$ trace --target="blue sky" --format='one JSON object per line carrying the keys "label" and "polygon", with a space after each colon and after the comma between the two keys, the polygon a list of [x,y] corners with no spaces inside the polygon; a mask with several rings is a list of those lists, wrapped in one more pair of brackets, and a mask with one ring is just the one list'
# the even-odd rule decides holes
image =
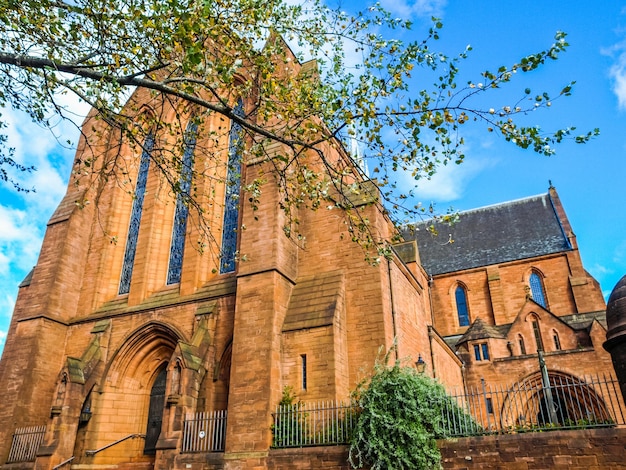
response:
{"label": "blue sky", "polygon": [[[466,162],[459,166],[446,166],[432,180],[421,183],[418,194],[423,203],[436,202],[439,209],[469,209],[547,192],[549,179],[557,189],[575,232],[586,268],[599,281],[607,296],[626,270],[626,129],[626,2],[608,0],[601,2],[508,1],[418,0],[414,1],[384,0],[383,4],[397,16],[415,19],[414,38],[422,38],[428,26],[426,19],[433,15],[441,17],[444,23],[441,38],[433,47],[451,55],[462,52],[469,43],[474,49],[462,66],[463,76],[477,84],[480,80],[479,72],[517,61],[524,55],[544,49],[550,45],[557,30],[567,31],[570,48],[559,60],[522,79],[515,89],[521,91],[529,85],[536,91],[558,91],[573,79],[577,82],[572,97],[557,100],[550,109],[534,113],[529,119],[548,130],[575,125],[582,132],[599,126],[602,135],[586,145],[563,144],[554,157],[545,157],[517,149],[494,135],[473,128],[466,136]],[[36,188],[36,193],[18,194],[0,185],[0,305],[0,348],[4,341],[19,284],[36,262],[47,220],[64,194],[74,152],[60,146],[54,135],[30,123],[25,116],[4,109],[2,117],[10,120],[10,145],[16,148],[16,158],[37,166],[38,172],[25,177],[25,184]],[[61,142],[76,138],[76,130],[64,123],[54,130]],[[85,109],[70,101],[71,107],[84,115]]]}

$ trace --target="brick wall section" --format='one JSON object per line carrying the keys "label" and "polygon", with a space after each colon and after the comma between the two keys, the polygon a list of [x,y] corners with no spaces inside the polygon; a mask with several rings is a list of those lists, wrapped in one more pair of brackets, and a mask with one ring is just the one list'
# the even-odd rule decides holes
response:
{"label": "brick wall section", "polygon": [[626,468],[626,428],[608,428],[591,430],[561,431],[498,436],[491,436],[440,441],[439,446],[442,452],[442,462],[444,469],[457,470],[483,469],[532,470],[536,469],[571,470],[605,470]]}

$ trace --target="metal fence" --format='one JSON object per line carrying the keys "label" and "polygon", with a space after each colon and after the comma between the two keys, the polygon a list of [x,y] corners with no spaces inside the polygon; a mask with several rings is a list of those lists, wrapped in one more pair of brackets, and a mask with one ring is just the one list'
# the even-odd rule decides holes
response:
{"label": "metal fence", "polygon": [[[610,376],[599,376],[587,377],[582,380],[569,376],[551,372],[547,378],[539,376],[517,383],[510,387],[488,387],[483,380],[480,386],[452,396],[457,406],[451,406],[444,410],[444,421],[449,435],[458,437],[471,435],[541,431],[556,429],[573,429],[614,426],[624,424],[624,405],[622,401],[617,380]],[[468,425],[467,415],[471,416],[477,425]]]}
{"label": "metal fence", "polygon": [[186,453],[197,452],[223,452],[225,448],[225,441],[227,414],[226,410],[202,412],[187,415],[184,422],[183,435],[182,452]]}
{"label": "metal fence", "polygon": [[34,462],[36,458],[36,453],[44,439],[46,428],[45,424],[40,426],[34,426],[18,428],[15,431],[13,435],[12,443],[7,463],[26,462]]}
{"label": "metal fence", "polygon": [[323,401],[314,403],[300,403],[289,405],[278,405],[276,411],[273,415],[273,423],[272,427],[273,437],[272,447],[293,447],[343,444],[349,441],[358,415],[355,407],[350,404],[332,401]]}
{"label": "metal fence", "polygon": [[[626,425],[624,405],[617,380],[610,376],[596,376],[579,379],[551,371],[547,377],[536,376],[508,387],[489,387],[483,380],[480,386],[452,395],[441,404],[442,422],[444,434],[451,437],[543,431],[561,429],[580,429]],[[360,411],[353,405],[333,402],[321,402],[278,406],[273,416],[273,448],[345,444],[349,442]]]}

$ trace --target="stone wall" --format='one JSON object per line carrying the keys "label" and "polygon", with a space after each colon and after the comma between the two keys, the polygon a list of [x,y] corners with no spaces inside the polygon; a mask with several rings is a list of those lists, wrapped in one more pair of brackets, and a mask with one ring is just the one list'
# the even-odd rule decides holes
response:
{"label": "stone wall", "polygon": [[[546,469],[557,470],[606,470],[626,468],[626,428],[605,428],[599,429],[561,431],[507,435],[490,436],[445,440],[439,441],[442,457],[443,468],[447,470],[493,469],[520,470]],[[268,457],[268,468],[276,470],[312,470],[321,468],[331,470],[349,470],[347,446],[292,449],[271,449]]]}
{"label": "stone wall", "polygon": [[466,470],[473,469],[485,469],[530,470],[534,469],[593,470],[622,469],[626,468],[626,428],[604,428],[599,429],[560,431],[494,436],[489,436],[440,441],[439,445],[442,452],[442,462],[444,469]]}

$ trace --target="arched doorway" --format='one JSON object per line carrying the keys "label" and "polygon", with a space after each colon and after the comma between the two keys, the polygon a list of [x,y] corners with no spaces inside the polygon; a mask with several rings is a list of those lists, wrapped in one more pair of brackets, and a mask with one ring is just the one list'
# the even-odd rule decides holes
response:
{"label": "arched doorway", "polygon": [[78,463],[90,465],[122,465],[132,463],[134,468],[152,468],[155,457],[157,444],[163,425],[163,418],[167,385],[167,368],[181,336],[170,327],[160,322],[151,322],[141,327],[124,339],[109,363],[99,392],[92,397],[91,411],[92,415],[86,429],[83,448],[88,450],[105,448],[104,450],[82,457]]}
{"label": "arched doorway", "polygon": [[167,380],[167,369],[164,365],[158,374],[151,388],[150,398],[149,402],[147,426],[145,436],[144,454],[153,456],[156,452],[156,445],[161,431],[163,416],[163,412],[165,401],[165,396]]}

